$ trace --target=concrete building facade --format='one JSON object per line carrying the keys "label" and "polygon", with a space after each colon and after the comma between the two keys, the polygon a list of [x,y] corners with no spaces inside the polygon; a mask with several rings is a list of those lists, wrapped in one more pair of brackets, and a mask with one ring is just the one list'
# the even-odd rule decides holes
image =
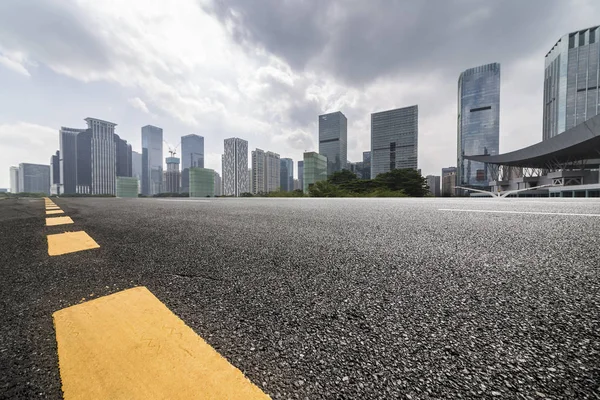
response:
{"label": "concrete building facade", "polygon": [[238,138],[229,138],[224,140],[224,150],[222,166],[223,182],[223,194],[226,196],[232,196],[239,197],[242,193],[250,192],[248,170],[248,141]]}
{"label": "concrete building facade", "polygon": [[24,163],[20,163],[18,175],[19,181],[18,188],[18,192],[37,193],[41,193],[50,194],[51,180],[51,171],[49,165]]}
{"label": "concrete building facade", "polygon": [[167,169],[165,175],[165,189],[167,193],[179,193],[180,191],[181,174],[179,169],[180,165],[180,159],[176,157],[167,157],[166,160]]}

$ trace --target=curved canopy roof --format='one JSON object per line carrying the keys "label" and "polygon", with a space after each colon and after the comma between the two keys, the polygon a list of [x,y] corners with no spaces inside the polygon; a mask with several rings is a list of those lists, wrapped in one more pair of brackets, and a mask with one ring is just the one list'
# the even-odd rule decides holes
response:
{"label": "curved canopy roof", "polygon": [[564,164],[576,161],[587,160],[587,167],[597,167],[600,163],[600,114],[556,136],[528,147],[511,152],[493,156],[465,156],[466,159],[493,164],[511,166],[535,168],[546,168],[558,164]]}

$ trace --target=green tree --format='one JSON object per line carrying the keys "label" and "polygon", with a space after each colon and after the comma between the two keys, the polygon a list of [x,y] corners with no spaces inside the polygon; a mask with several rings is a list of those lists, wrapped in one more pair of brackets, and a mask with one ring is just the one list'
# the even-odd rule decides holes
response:
{"label": "green tree", "polygon": [[331,183],[337,185],[343,184],[346,183],[358,180],[357,175],[350,171],[346,169],[342,169],[344,170],[334,172],[331,176],[329,176],[327,180]]}
{"label": "green tree", "polygon": [[345,197],[349,194],[338,186],[328,181],[319,181],[309,186],[309,197]]}
{"label": "green tree", "polygon": [[428,194],[426,180],[419,172],[413,169],[396,169],[389,172],[380,174],[374,179],[376,186],[385,188],[391,191],[402,191],[407,195],[413,197],[422,197]]}

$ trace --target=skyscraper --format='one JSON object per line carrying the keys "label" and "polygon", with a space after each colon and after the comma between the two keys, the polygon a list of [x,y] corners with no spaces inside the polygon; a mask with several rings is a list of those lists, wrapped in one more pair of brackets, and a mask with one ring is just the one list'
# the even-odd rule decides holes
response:
{"label": "skyscraper", "polygon": [[315,152],[305,152],[303,156],[304,160],[304,177],[303,182],[304,184],[303,189],[304,193],[308,193],[310,186],[319,181],[327,180],[327,158],[323,155],[319,154]]}
{"label": "skyscraper", "polygon": [[252,176],[251,180],[251,193],[254,194],[265,192],[265,184],[264,180],[265,172],[265,153],[262,149],[258,149],[258,148],[251,152],[252,164],[251,172]]}
{"label": "skyscraper", "polygon": [[91,194],[116,194],[116,168],[117,164],[116,155],[115,135],[114,130],[117,124],[89,117],[85,119],[91,132]]}
{"label": "skyscraper", "polygon": [[53,155],[52,155],[50,160],[51,174],[51,185],[50,194],[60,194],[60,151],[58,151]]}
{"label": "skyscraper", "polygon": [[139,152],[133,151],[132,152],[132,177],[133,177],[137,178],[138,182],[138,188],[140,193],[141,193],[141,189],[142,169],[142,156]]}
{"label": "skyscraper", "polygon": [[196,167],[190,167],[190,186],[189,197],[214,197],[215,195],[214,188],[215,190],[215,174],[214,170]]}
{"label": "skyscraper", "polygon": [[148,125],[141,128],[142,138],[142,195],[151,196],[162,192],[163,168],[163,130],[157,126]]}
{"label": "skyscraper", "polygon": [[441,183],[442,183],[441,192],[442,196],[449,197],[454,196],[455,192],[456,181],[456,177],[457,167],[446,167],[442,168]]}
{"label": "skyscraper", "polygon": [[440,197],[440,176],[428,175],[426,177],[427,184],[429,188],[429,192],[435,197]]}
{"label": "skyscraper", "polygon": [[77,135],[87,130],[85,129],[77,129],[65,127],[61,127],[59,134],[59,146],[60,158],[59,162],[60,176],[60,193],[67,194],[72,194],[77,193],[77,160],[78,156],[77,147]]}
{"label": "skyscraper", "polygon": [[304,186],[304,162],[305,161],[301,160],[299,161],[298,162],[298,176],[299,186],[300,190],[303,190]]}
{"label": "skyscraper", "polygon": [[543,120],[543,141],[553,137],[587,120],[600,113],[599,83],[600,65],[600,27],[596,26],[562,36],[545,57]]}
{"label": "skyscraper", "polygon": [[182,161],[181,184],[181,191],[184,193],[189,192],[189,168],[204,168],[204,137],[195,134],[191,134],[181,137],[181,157]]}
{"label": "skyscraper", "polygon": [[382,173],[388,172],[394,169],[402,169],[406,168],[417,169],[418,159],[418,105],[408,107],[379,112],[371,114],[371,170],[370,177],[375,178]]}
{"label": "skyscraper", "polygon": [[180,187],[180,176],[181,178],[179,167],[180,163],[180,159],[176,157],[167,157],[166,160],[167,168],[165,176],[166,183],[166,187],[165,189],[167,193],[179,193]]}
{"label": "skyscraper", "polygon": [[214,175],[214,195],[216,196],[220,196],[222,195],[221,190],[222,186],[221,177],[215,170]]}
{"label": "skyscraper", "polygon": [[493,63],[469,69],[460,74],[458,82],[458,126],[457,141],[458,145],[457,154],[457,181],[459,185],[484,188],[489,186],[491,177],[486,164],[464,159],[464,156],[485,155],[497,155],[499,151],[499,119],[500,97],[500,63]]}
{"label": "skyscraper", "polygon": [[293,174],[294,164],[292,159],[288,158],[280,158],[280,191],[293,191],[294,181]]}
{"label": "skyscraper", "polygon": [[223,168],[222,172],[223,176],[224,195],[229,196],[239,196],[243,193],[249,192],[248,163],[248,142],[239,138],[229,138],[224,140]]}
{"label": "skyscraper", "polygon": [[363,156],[362,175],[362,179],[371,179],[371,152],[369,151],[365,151],[367,152],[363,152]]}
{"label": "skyscraper", "polygon": [[11,193],[18,193],[20,192],[19,187],[19,168],[15,166],[11,166],[10,169],[10,189]]}
{"label": "skyscraper", "polygon": [[49,194],[50,192],[51,173],[49,165],[34,164],[26,163],[20,163],[18,176],[19,180],[18,189],[19,192],[37,193],[42,193]]}
{"label": "skyscraper", "polygon": [[319,117],[319,153],[327,157],[328,163],[328,176],[336,172],[346,168],[347,154],[347,119],[344,114],[338,111],[333,113],[321,115]]}
{"label": "skyscraper", "polygon": [[276,191],[280,188],[280,155],[273,152],[267,151],[265,154],[265,176],[264,180],[265,184],[265,193]]}
{"label": "skyscraper", "polygon": [[132,177],[132,149],[130,144],[128,144],[126,140],[121,139],[118,134],[114,134],[114,137],[116,149],[116,176],[128,177]]}

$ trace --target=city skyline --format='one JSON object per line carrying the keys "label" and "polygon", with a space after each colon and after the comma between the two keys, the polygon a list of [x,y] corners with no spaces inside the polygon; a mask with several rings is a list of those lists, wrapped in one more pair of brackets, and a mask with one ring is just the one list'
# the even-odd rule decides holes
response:
{"label": "city skyline", "polygon": [[[265,41],[273,36],[269,30],[249,41],[245,50],[225,28],[226,15],[184,0],[180,8],[167,14],[158,6],[146,7],[146,15],[163,15],[161,28],[171,28],[184,15],[190,15],[183,24],[190,39],[173,37],[182,46],[169,46],[159,37],[144,38],[129,52],[148,64],[148,72],[138,73],[137,67],[106,47],[132,46],[126,29],[133,23],[128,17],[117,22],[107,13],[96,10],[95,5],[74,5],[64,21],[50,18],[48,24],[66,24],[72,33],[59,40],[78,49],[96,49],[87,62],[56,49],[58,57],[53,58],[31,46],[26,31],[14,22],[50,9],[60,16],[65,5],[56,3],[27,16],[15,7],[6,6],[0,29],[0,41],[5,45],[0,52],[0,82],[7,92],[17,96],[1,98],[0,137],[9,153],[0,166],[0,188],[9,186],[8,168],[21,162],[48,163],[48,147],[57,149],[56,132],[60,126],[78,126],[82,114],[118,122],[118,134],[140,152],[139,127],[149,124],[163,127],[167,143],[177,143],[182,135],[196,133],[206,138],[205,166],[220,171],[220,145],[225,137],[243,137],[254,147],[270,149],[284,157],[300,160],[304,150],[318,150],[317,115],[340,110],[348,117],[348,159],[356,163],[370,146],[369,113],[414,104],[420,104],[420,134],[419,167],[424,174],[439,174],[440,167],[455,164],[455,152],[447,150],[456,147],[456,78],[462,70],[497,60],[503,67],[500,153],[537,142],[542,134],[542,112],[544,57],[558,39],[570,32],[598,25],[597,17],[600,6],[590,1],[571,8],[558,2],[542,7],[509,3],[479,6],[466,9],[464,5],[440,6],[455,31],[446,36],[439,28],[411,42],[392,32],[403,24],[369,26],[369,30],[381,45],[357,42],[352,54],[336,52],[315,51],[314,42],[301,41],[297,50],[282,51],[289,36],[281,37],[282,48]],[[430,26],[437,16],[422,14],[422,5],[404,6],[400,4],[386,8],[386,14],[402,17],[405,7],[414,22]],[[184,69],[175,69],[183,76],[153,74],[159,67],[153,60],[159,59],[168,66],[187,65]],[[378,57],[378,63],[370,63],[395,36],[400,56]],[[112,29],[109,37],[98,37],[89,15],[94,15]],[[348,5],[348,12],[359,17],[357,23],[364,24],[370,16],[382,14],[376,10],[360,10]],[[321,43],[331,50],[337,41],[346,47],[351,39],[337,33]],[[289,10],[301,5],[277,4],[273,15],[295,15]],[[214,38],[214,45],[196,50],[197,39],[209,34]],[[467,44],[449,54],[454,39],[469,37]],[[435,36],[434,46],[424,56],[421,41]],[[254,19],[236,21],[240,28],[257,29]],[[54,101],[57,88],[70,91],[58,104]],[[255,47],[265,48],[264,56],[256,57],[251,54]],[[227,57],[212,57],[220,48],[229,50]],[[134,14],[139,4],[132,2],[123,7]],[[508,23],[512,32],[493,33]],[[311,27],[315,17],[310,13],[303,17]],[[297,34],[296,26],[289,26],[290,34]],[[230,7],[243,12],[244,4]],[[342,56],[350,57],[349,62],[339,63]],[[140,80],[131,85],[131,75]],[[49,52],[55,47],[45,41]],[[532,23],[539,27],[532,34]],[[163,160],[169,155],[164,148]],[[167,92],[156,92],[159,86]],[[344,27],[345,21],[335,20]]]}

